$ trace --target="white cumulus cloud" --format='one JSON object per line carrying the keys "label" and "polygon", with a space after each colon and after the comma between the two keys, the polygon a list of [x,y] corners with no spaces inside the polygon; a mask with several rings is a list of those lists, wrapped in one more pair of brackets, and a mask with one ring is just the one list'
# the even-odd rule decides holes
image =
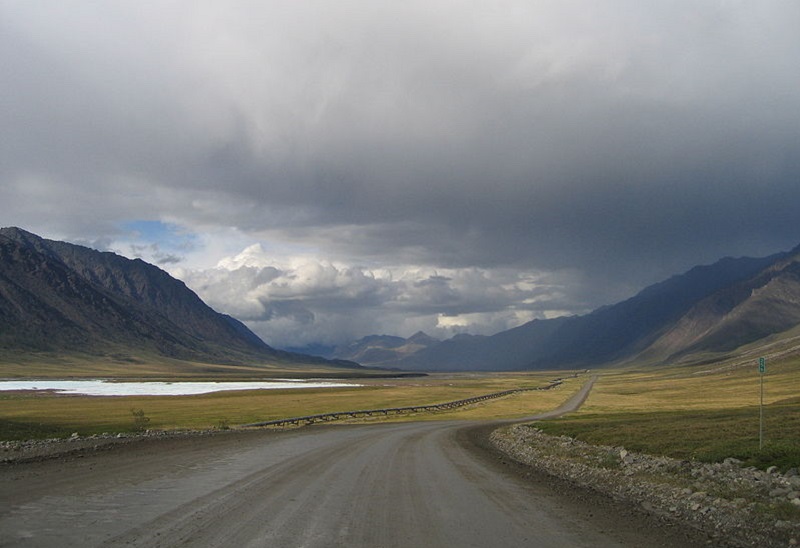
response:
{"label": "white cumulus cloud", "polygon": [[213,268],[180,271],[181,278],[214,308],[241,319],[269,343],[278,346],[301,346],[314,343],[340,344],[365,335],[379,332],[406,335],[422,329],[434,336],[446,337],[461,332],[490,334],[538,317],[546,317],[549,311],[563,306],[564,293],[547,276],[500,269],[436,269],[412,266],[372,269],[309,259],[291,258],[284,261],[272,259],[260,244],[254,244],[236,255],[224,258]]}

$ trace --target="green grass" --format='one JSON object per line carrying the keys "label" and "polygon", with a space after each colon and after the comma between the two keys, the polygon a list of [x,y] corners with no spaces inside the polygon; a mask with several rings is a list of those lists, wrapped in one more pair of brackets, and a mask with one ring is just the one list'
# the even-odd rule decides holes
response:
{"label": "green grass", "polygon": [[626,413],[594,415],[579,414],[552,421],[542,422],[537,425],[547,434],[566,435],[594,444],[621,446],[634,451],[664,455],[680,459],[695,459],[707,462],[719,462],[730,456],[742,460],[747,465],[762,468],[775,464],[784,470],[800,466],[800,402],[790,404],[772,404],[765,409],[765,442],[763,450],[759,451],[759,409],[752,407],[724,410]]}
{"label": "green grass", "polygon": [[61,438],[65,437],[69,435],[64,427],[52,424],[23,421],[16,421],[0,419],[0,430],[3,440],[19,440],[38,439]]}
{"label": "green grass", "polygon": [[765,380],[764,447],[759,450],[759,416],[760,380],[754,363],[737,368],[680,368],[610,371],[602,375],[586,404],[578,413],[557,420],[537,423],[543,431],[556,435],[567,435],[594,444],[621,446],[631,450],[683,459],[694,459],[706,462],[719,462],[730,456],[742,460],[746,465],[764,468],[774,465],[783,470],[800,466],[800,364],[795,358],[770,364]]}

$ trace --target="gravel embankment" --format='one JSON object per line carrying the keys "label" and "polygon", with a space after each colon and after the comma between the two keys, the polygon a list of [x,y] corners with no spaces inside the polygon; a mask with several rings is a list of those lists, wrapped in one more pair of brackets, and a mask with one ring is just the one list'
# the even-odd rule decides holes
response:
{"label": "gravel embankment", "polygon": [[530,425],[517,425],[496,430],[490,437],[494,445],[515,460],[584,488],[592,489],[628,503],[635,504],[662,520],[686,523],[711,535],[716,539],[715,545],[734,546],[785,547],[797,545],[800,540],[800,476],[795,468],[783,475],[773,468],[763,471],[743,466],[735,459],[726,459],[724,463],[711,464],[633,453],[621,447],[595,446],[564,436],[549,436]]}
{"label": "gravel embankment", "polygon": [[23,462],[34,461],[90,451],[98,451],[122,444],[127,444],[150,439],[192,437],[224,433],[229,431],[212,430],[172,431],[149,430],[141,433],[103,434],[88,436],[81,436],[74,434],[68,438],[38,439],[22,441],[0,441],[0,463]]}

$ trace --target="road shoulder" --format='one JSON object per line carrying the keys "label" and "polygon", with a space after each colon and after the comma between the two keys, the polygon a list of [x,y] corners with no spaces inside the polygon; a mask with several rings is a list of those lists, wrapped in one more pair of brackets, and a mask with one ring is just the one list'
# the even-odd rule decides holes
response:
{"label": "road shoulder", "polygon": [[666,519],[662,515],[648,511],[639,505],[619,499],[585,485],[579,485],[572,481],[557,476],[530,464],[518,461],[499,449],[492,441],[491,434],[498,429],[498,424],[473,425],[459,429],[457,439],[459,443],[483,461],[486,465],[515,478],[538,496],[550,497],[556,505],[579,519],[592,522],[601,529],[609,532],[623,545],[653,546],[653,537],[661,540],[656,546],[667,548],[687,548],[697,546],[732,546],[688,524]]}
{"label": "road shoulder", "polygon": [[590,491],[645,514],[658,524],[695,531],[709,539],[714,546],[794,546],[800,536],[800,522],[776,515],[775,509],[787,504],[786,493],[792,496],[800,479],[741,467],[735,461],[710,464],[634,453],[619,447],[594,446],[565,436],[548,436],[531,425],[522,424],[493,430],[489,435],[484,430],[482,442],[506,458],[544,477],[567,484],[575,491]]}

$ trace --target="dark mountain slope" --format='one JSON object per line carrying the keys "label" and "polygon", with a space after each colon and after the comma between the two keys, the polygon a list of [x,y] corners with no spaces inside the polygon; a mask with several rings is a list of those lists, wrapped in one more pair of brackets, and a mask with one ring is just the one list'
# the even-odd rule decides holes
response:
{"label": "dark mountain slope", "polygon": [[576,318],[560,329],[549,342],[554,346],[549,360],[537,360],[533,365],[584,366],[610,362],[633,355],[643,350],[699,301],[720,290],[754,275],[785,255],[779,254],[764,258],[725,258],[711,265],[695,267],[682,275],[674,276],[663,282],[650,286],[632,298],[615,305],[601,308],[588,315]]}
{"label": "dark mountain slope", "polygon": [[466,335],[459,335],[417,352],[399,361],[396,365],[402,369],[423,370],[431,369],[440,370],[512,370],[527,369],[533,359],[547,357],[549,352],[547,344],[553,333],[573,318],[559,318],[551,320],[535,320],[519,327],[490,336]]}
{"label": "dark mountain slope", "polygon": [[346,365],[274,350],[262,341],[238,320],[214,311],[181,282],[156,267],[145,262],[62,242],[47,240],[17,228],[0,229],[0,349],[9,352],[77,352],[101,356],[111,354],[153,354],[170,358],[220,363],[303,363],[327,365]]}
{"label": "dark mountain slope", "polygon": [[266,344],[242,325],[237,326],[206,305],[194,292],[162,270],[139,259],[131,260],[110,252],[102,252],[72,244],[43,239],[17,228],[0,230],[0,234],[23,244],[47,257],[61,262],[91,284],[119,297],[135,302],[137,308],[165,318],[196,338],[246,350],[271,350]]}
{"label": "dark mountain slope", "polygon": [[788,254],[783,253],[764,258],[725,258],[712,265],[696,267],[685,273],[649,287],[630,299],[612,306],[603,307],[587,315],[549,320],[536,320],[511,330],[488,337],[461,337],[450,339],[391,364],[404,369],[459,370],[508,370],[558,368],[596,366],[632,357],[648,348],[698,303],[714,294],[751,278],[764,270],[786,258]]}
{"label": "dark mountain slope", "polygon": [[114,349],[136,342],[143,344],[145,349],[174,356],[187,356],[196,344],[160,316],[145,318],[141,310],[118,297],[93,285],[56,259],[0,235],[0,304],[2,311],[0,318],[0,343],[4,349],[15,348],[38,351],[97,351]]}
{"label": "dark mountain slope", "polygon": [[690,353],[703,352],[726,352],[768,336],[788,330],[800,324],[800,249],[796,249],[749,279],[732,285],[700,301],[644,352],[641,356],[652,359],[675,359]]}

